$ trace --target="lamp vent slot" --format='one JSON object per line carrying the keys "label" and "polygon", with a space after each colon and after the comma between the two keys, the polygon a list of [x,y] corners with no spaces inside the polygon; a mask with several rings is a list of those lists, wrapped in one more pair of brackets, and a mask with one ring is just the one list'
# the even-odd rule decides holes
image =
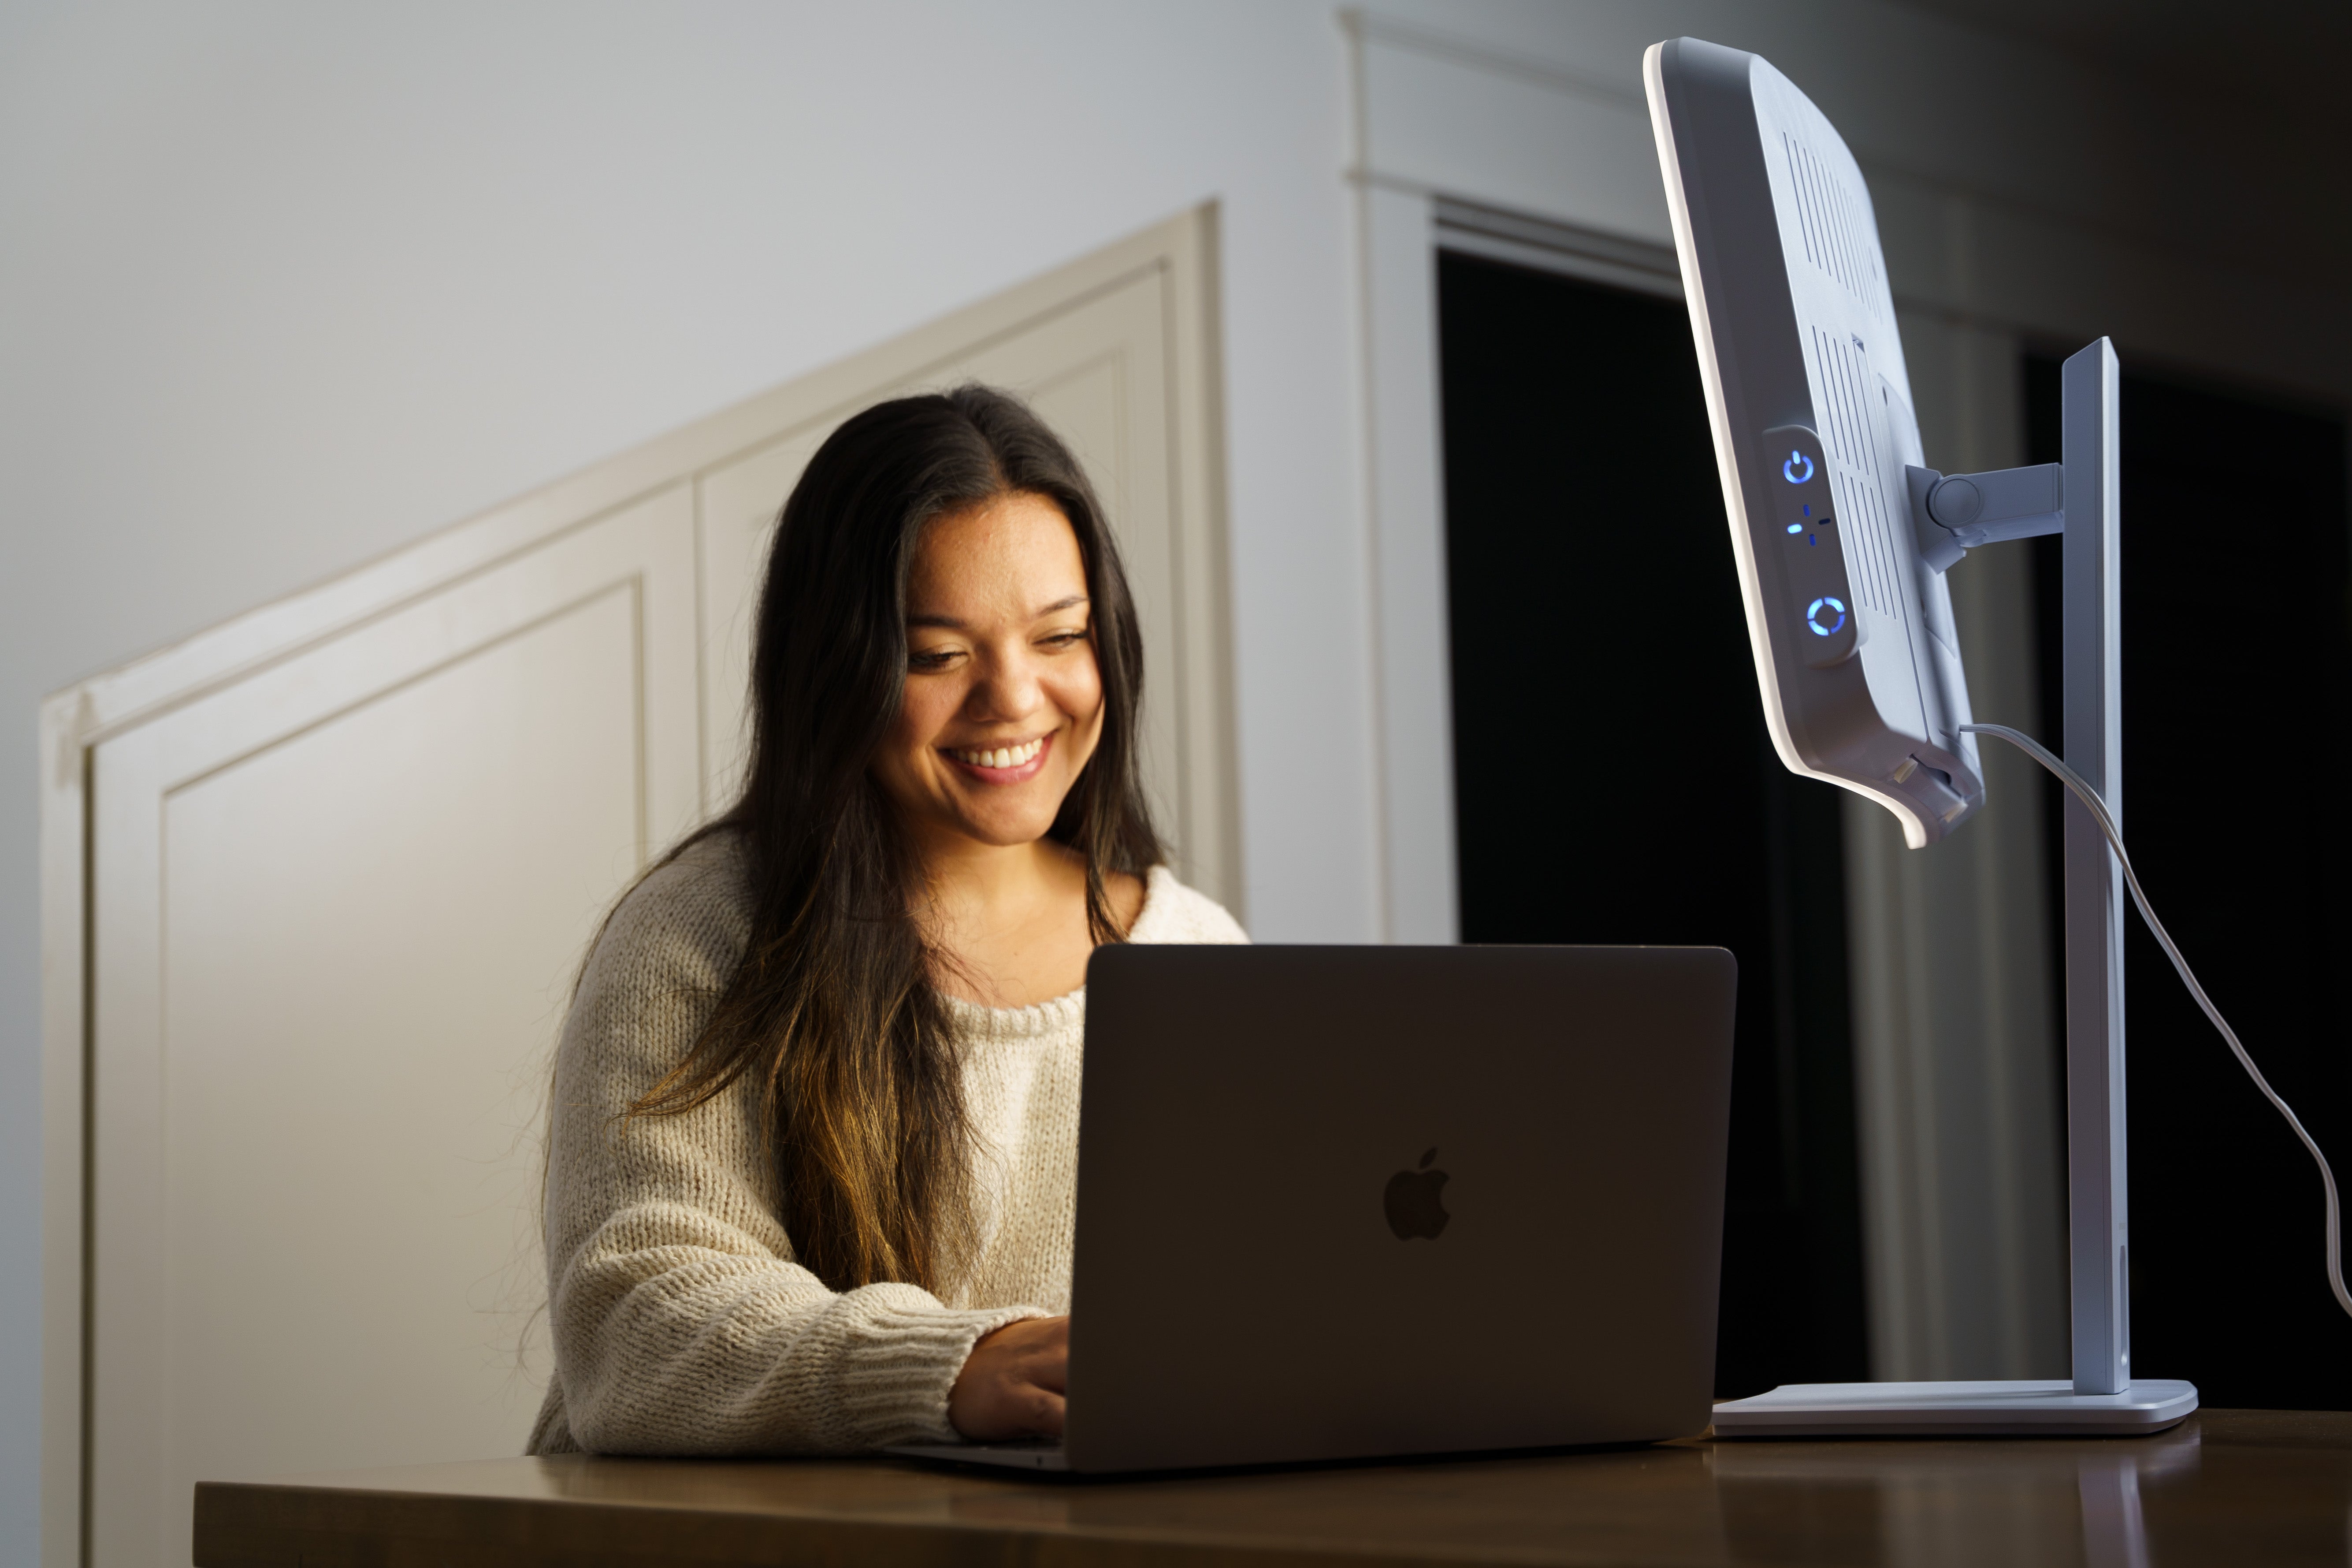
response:
{"label": "lamp vent slot", "polygon": [[1884,292],[1877,251],[1860,216],[1864,207],[1840,178],[1801,141],[1784,131],[1782,136],[1791,183],[1797,196],[1801,229],[1809,258],[1862,302],[1874,317],[1881,319],[1880,301]]}
{"label": "lamp vent slot", "polygon": [[1864,394],[1870,379],[1863,353],[1851,339],[1832,335],[1816,327],[1811,331],[1817,384],[1821,390],[1828,447],[1835,464],[1839,502],[1853,590],[1862,603],[1881,615],[1899,618],[1899,597],[1894,590],[1895,556],[1885,500],[1885,488],[1873,435],[1874,425]]}

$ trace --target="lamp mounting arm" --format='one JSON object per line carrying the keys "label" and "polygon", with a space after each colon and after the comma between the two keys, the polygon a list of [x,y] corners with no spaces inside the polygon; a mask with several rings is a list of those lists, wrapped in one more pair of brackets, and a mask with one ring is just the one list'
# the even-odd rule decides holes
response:
{"label": "lamp mounting arm", "polygon": [[2065,524],[2063,464],[2044,465],[1948,476],[1927,468],[1906,466],[1906,479],[1913,528],[1922,561],[1936,572],[1945,571],[1972,548],[1990,543],[2063,532]]}

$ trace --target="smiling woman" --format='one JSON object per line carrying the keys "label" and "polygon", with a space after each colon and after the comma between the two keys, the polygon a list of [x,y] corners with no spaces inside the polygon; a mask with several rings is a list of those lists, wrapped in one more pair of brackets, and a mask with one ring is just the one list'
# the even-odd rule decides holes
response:
{"label": "smiling woman", "polygon": [[1099,942],[1246,941],[1230,914],[1168,873],[1137,775],[1142,640],[1114,542],[1081,468],[1041,421],[1007,394],[968,387],[877,405],[843,425],[815,455],[782,510],[761,596],[753,655],[751,762],[740,800],[660,862],[614,910],[582,972],[555,1064],[545,1218],[556,1367],[530,1450],[708,1454],[848,1451],[897,1442],[1058,1434],[1063,1414],[1085,965]]}

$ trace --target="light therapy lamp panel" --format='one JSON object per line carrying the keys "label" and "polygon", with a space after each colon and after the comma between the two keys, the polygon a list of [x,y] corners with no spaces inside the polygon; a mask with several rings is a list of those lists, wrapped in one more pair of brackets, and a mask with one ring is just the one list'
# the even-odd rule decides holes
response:
{"label": "light therapy lamp panel", "polygon": [[1895,813],[1915,848],[1951,832],[1983,801],[1977,741],[1958,729],[1971,717],[1947,584],[1917,557],[1905,468],[1924,463],[1872,202],[1854,159],[1825,117],[1790,80],[1759,57],[1684,37],[1652,47],[1644,59],[1645,83],[1705,389],[1762,699],[1775,747],[1790,769],[1857,791]]}

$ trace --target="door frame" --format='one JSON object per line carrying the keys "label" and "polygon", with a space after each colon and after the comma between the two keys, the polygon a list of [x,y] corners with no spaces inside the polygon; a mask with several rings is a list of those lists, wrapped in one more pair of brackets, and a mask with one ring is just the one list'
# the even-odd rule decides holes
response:
{"label": "door frame", "polygon": [[1355,132],[1349,177],[1357,196],[1357,268],[1362,313],[1368,552],[1371,561],[1379,902],[1377,931],[1388,942],[1453,943],[1459,936],[1436,300],[1436,252],[1458,248],[1622,286],[1681,294],[1678,275],[1661,271],[1673,243],[1637,73],[1618,83],[1499,53],[1473,41],[1357,12],[1343,14],[1350,54]]}

